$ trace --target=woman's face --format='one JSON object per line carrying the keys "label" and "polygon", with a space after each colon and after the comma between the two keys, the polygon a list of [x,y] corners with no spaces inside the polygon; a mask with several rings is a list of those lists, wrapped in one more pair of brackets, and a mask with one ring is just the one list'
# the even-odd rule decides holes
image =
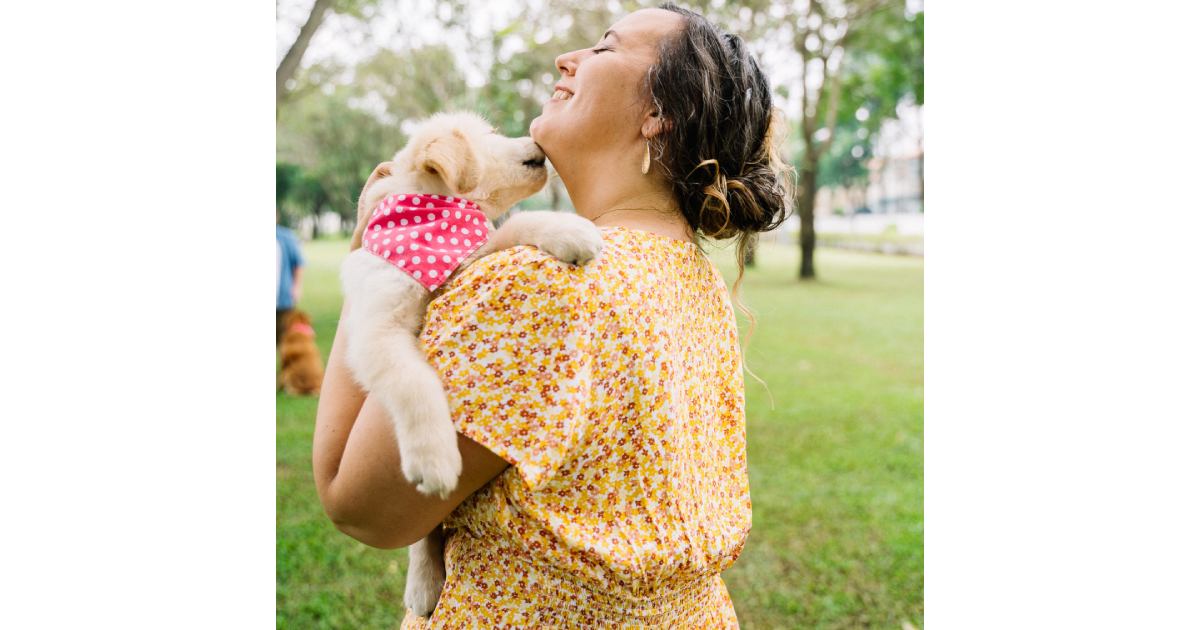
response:
{"label": "woman's face", "polygon": [[531,122],[530,135],[553,163],[563,156],[600,152],[607,149],[620,151],[626,145],[641,143],[641,128],[651,104],[642,93],[642,83],[648,69],[658,58],[658,47],[663,38],[676,34],[682,26],[682,16],[662,9],[645,9],[630,14],[613,25],[594,47],[566,53],[556,58],[556,64],[562,76],[552,97],[543,104],[543,113]]}

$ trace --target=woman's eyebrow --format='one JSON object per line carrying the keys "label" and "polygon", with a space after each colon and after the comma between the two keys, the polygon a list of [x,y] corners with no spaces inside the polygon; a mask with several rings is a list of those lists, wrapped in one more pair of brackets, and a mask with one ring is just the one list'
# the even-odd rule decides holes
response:
{"label": "woman's eyebrow", "polygon": [[620,42],[620,38],[616,31],[610,29],[604,33],[602,39],[607,38],[611,34],[617,42]]}

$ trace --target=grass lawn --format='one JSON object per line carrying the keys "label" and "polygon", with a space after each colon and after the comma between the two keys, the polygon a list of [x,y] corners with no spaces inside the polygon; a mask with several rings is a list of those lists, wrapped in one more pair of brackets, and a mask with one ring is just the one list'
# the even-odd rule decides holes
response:
{"label": "grass lawn", "polygon": [[[920,628],[923,618],[923,259],[818,249],[819,282],[797,283],[798,248],[763,243],[758,250],[758,266],[745,274],[742,299],[759,317],[746,357],[747,366],[768,384],[769,391],[747,374],[747,424],[754,527],[740,560],[724,575],[743,628],[899,628],[906,622]],[[374,550],[341,534],[326,520],[315,495],[309,458],[316,401],[279,395],[277,402],[277,622],[279,628],[395,628],[401,615],[406,552]],[[327,354],[340,306],[336,267],[349,246],[343,240],[311,242],[303,247],[308,263],[301,306],[311,314],[322,350]],[[736,271],[730,248],[711,251],[731,287]]]}

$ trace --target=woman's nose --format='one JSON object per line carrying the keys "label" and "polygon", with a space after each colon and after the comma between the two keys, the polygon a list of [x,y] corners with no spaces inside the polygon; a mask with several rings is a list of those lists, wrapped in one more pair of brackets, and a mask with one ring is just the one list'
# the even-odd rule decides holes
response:
{"label": "woman's nose", "polygon": [[577,51],[572,51],[558,56],[555,60],[556,67],[562,75],[567,76],[573,75],[578,64],[576,58]]}

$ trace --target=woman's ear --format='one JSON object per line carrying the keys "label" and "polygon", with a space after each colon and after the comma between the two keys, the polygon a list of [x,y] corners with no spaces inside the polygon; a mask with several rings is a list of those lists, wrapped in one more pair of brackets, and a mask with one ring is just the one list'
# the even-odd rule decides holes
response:
{"label": "woman's ear", "polygon": [[669,125],[657,110],[651,110],[645,115],[641,130],[643,138],[651,138],[669,129]]}
{"label": "woman's ear", "polygon": [[416,162],[427,172],[438,174],[455,194],[461,194],[473,190],[479,185],[480,173],[477,155],[468,137],[459,130],[455,128],[450,135],[436,138],[427,144],[418,152]]}

